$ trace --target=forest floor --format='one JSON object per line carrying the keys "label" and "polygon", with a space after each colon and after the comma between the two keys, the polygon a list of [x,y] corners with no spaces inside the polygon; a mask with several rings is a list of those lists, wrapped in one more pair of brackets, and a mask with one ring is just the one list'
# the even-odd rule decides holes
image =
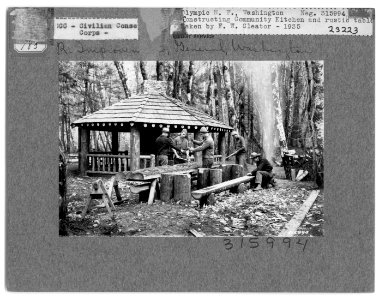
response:
{"label": "forest floor", "polygon": [[[80,176],[71,173],[67,180],[68,213],[68,230],[70,235],[96,236],[100,235],[117,236],[192,236],[189,230],[193,229],[206,236],[249,236],[253,235],[268,236],[276,236],[306,200],[312,190],[317,188],[313,182],[295,182],[278,178],[276,187],[255,192],[249,189],[244,194],[234,194],[227,192],[216,195],[216,204],[199,209],[196,204],[166,203],[158,200],[152,205],[138,201],[138,197],[130,193],[129,187],[126,182],[119,182],[120,192],[124,201],[115,206],[113,219],[99,200],[94,200],[95,204],[85,217],[81,219],[81,213],[89,196],[94,177]],[[317,198],[297,231],[297,236],[322,236],[324,220],[323,213],[323,205],[324,197],[322,189]],[[103,179],[107,187],[108,178],[97,177],[96,179]],[[113,201],[117,200],[113,194]]]}

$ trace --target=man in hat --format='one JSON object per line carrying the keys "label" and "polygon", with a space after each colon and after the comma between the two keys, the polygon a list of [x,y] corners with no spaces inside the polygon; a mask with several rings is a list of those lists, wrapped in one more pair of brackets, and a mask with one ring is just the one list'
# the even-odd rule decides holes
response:
{"label": "man in hat", "polygon": [[165,126],[162,130],[162,134],[157,138],[155,144],[156,142],[157,155],[158,165],[161,166],[168,165],[168,155],[170,148],[172,148],[182,153],[181,149],[175,146],[171,138],[169,138],[169,129]]}
{"label": "man in hat", "polygon": [[202,151],[202,167],[205,168],[211,168],[213,164],[214,160],[214,142],[208,131],[205,127],[201,127],[200,132],[202,136],[203,141],[201,141],[193,140],[193,143],[200,146],[194,148],[190,148],[190,152],[192,153]]}
{"label": "man in hat", "polygon": [[243,167],[244,175],[247,174],[248,170],[248,168],[246,160],[246,146],[245,139],[241,136],[239,135],[237,131],[232,131],[231,135],[234,137],[235,142],[235,146],[236,150],[234,153],[234,154],[236,157],[236,163],[242,166]]}
{"label": "man in hat", "polygon": [[183,129],[180,134],[180,135],[175,138],[174,141],[174,145],[183,151],[178,153],[175,149],[173,149],[174,155],[174,164],[179,164],[184,163],[189,161],[189,142],[187,138],[187,130]]}
{"label": "man in hat", "polygon": [[251,173],[252,176],[255,176],[255,182],[256,186],[253,191],[257,191],[263,188],[267,188],[268,184],[275,186],[275,182],[273,178],[273,174],[272,171],[273,167],[267,159],[261,157],[261,155],[262,154],[253,152],[251,156],[256,165],[256,167]]}

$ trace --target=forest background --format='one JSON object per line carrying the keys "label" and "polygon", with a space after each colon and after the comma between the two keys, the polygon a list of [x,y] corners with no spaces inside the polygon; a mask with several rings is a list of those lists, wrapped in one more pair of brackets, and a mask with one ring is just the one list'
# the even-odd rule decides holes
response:
{"label": "forest background", "polygon": [[[75,153],[78,147],[76,130],[70,126],[72,122],[83,116],[94,112],[120,101],[126,101],[131,95],[140,93],[143,80],[167,81],[167,94],[188,105],[193,106],[228,125],[232,126],[246,139],[249,156],[253,151],[262,152],[268,159],[280,161],[280,146],[286,146],[301,153],[310,149],[322,153],[324,146],[324,61],[147,61],[60,61],[59,66],[59,148],[66,153]],[[92,131],[90,150],[95,151],[111,151],[111,134],[106,132]],[[120,134],[120,151],[128,149],[129,138],[127,134]],[[229,133],[227,137],[227,155],[234,150],[234,143]],[[217,146],[217,133],[214,137]]]}

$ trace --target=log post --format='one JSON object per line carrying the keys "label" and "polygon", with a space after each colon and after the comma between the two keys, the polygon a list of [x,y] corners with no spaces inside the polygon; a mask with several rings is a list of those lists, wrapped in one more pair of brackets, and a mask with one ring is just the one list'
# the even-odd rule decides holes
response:
{"label": "log post", "polygon": [[200,189],[204,188],[208,186],[209,186],[209,175],[210,169],[204,168],[200,168],[198,169],[197,184],[197,188]]}
{"label": "log post", "polygon": [[[194,153],[195,161],[196,162],[202,164],[202,152],[198,151],[200,152],[196,152]],[[194,135],[194,139],[201,142],[202,138],[200,131],[196,131]],[[196,147],[199,145],[194,145],[194,147]]]}
{"label": "log post", "polygon": [[139,129],[135,126],[131,126],[130,139],[130,162],[131,160],[130,167],[130,171],[134,171],[140,168],[140,133]]}
{"label": "log post", "polygon": [[156,155],[152,154],[150,156],[150,166],[151,168],[155,167],[155,156]]}
{"label": "log post", "polygon": [[161,200],[165,202],[169,202],[173,197],[174,179],[173,175],[171,174],[162,174],[161,177],[161,190],[160,192]]}
{"label": "log post", "polygon": [[118,131],[113,130],[111,133],[112,143],[112,148],[111,150],[112,154],[116,155],[118,154],[119,142]]}
{"label": "log post", "polygon": [[177,201],[181,201],[185,203],[190,203],[191,199],[191,176],[188,174],[175,174],[174,177],[174,200]]}
{"label": "log post", "polygon": [[223,164],[225,163],[226,151],[226,136],[225,132],[220,132],[218,138],[219,136],[219,152],[222,157],[221,158],[221,163]]}
{"label": "log post", "polygon": [[218,184],[222,182],[222,170],[220,169],[210,169],[209,172],[209,178],[210,186]]}
{"label": "log post", "polygon": [[79,127],[79,167],[80,175],[86,175],[86,171],[88,170],[88,163],[87,156],[89,151],[90,135],[90,130],[83,128]]}

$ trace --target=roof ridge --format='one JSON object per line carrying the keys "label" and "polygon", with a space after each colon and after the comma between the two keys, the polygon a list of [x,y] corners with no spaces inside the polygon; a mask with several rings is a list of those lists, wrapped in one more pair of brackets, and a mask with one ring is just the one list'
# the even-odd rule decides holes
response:
{"label": "roof ridge", "polygon": [[146,104],[149,100],[149,98],[145,96],[145,97],[142,101],[140,105],[138,106],[137,110],[133,115],[131,119],[132,122],[136,122],[136,120],[141,112],[142,112],[143,106],[147,105]]}

